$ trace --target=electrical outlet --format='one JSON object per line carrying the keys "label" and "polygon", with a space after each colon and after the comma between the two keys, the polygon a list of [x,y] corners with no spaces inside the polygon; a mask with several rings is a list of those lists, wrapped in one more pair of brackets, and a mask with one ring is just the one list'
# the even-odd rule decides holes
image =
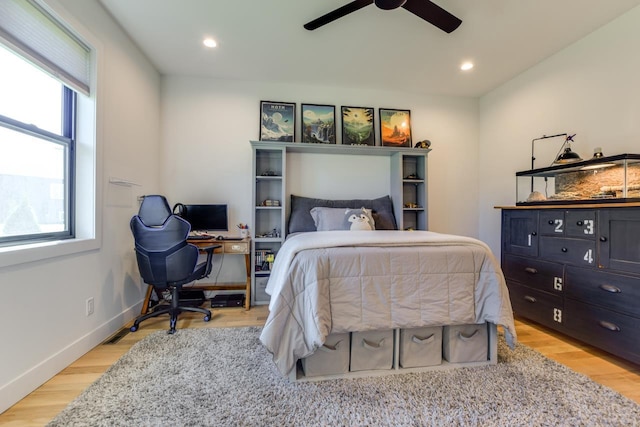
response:
{"label": "electrical outlet", "polygon": [[89,316],[93,314],[94,312],[94,299],[95,298],[91,297],[86,300],[86,316]]}

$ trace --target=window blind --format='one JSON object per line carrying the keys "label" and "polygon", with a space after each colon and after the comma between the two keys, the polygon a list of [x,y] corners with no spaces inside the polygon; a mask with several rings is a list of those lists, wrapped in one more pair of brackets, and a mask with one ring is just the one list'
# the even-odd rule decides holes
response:
{"label": "window blind", "polygon": [[90,95],[90,59],[91,49],[70,31],[58,20],[33,0],[1,0],[0,5],[0,37],[31,61],[74,89],[86,95]]}

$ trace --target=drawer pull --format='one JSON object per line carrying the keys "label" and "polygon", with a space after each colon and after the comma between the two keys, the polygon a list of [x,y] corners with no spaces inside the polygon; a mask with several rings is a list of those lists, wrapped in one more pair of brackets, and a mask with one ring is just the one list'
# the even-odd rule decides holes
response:
{"label": "drawer pull", "polygon": [[579,226],[583,226],[584,224],[582,220],[579,220],[575,223]]}
{"label": "drawer pull", "polygon": [[607,241],[607,237],[603,236],[601,236],[599,240],[602,242],[606,242]]}
{"label": "drawer pull", "polygon": [[621,289],[615,286],[607,284],[603,284],[599,286],[599,288],[605,291],[612,293],[621,293]]}
{"label": "drawer pull", "polygon": [[536,298],[526,295],[528,296],[524,296],[524,299],[528,302],[532,303],[536,303],[537,302]]}
{"label": "drawer pull", "polygon": [[538,273],[537,269],[536,269],[532,267],[527,267],[524,269],[526,273],[532,274],[536,274]]}
{"label": "drawer pull", "polygon": [[568,250],[566,247],[562,247],[564,248],[561,248],[561,251],[565,253],[569,251]]}
{"label": "drawer pull", "polygon": [[554,221],[553,220],[549,220],[548,223],[549,225],[553,225],[554,223]]}
{"label": "drawer pull", "polygon": [[600,322],[599,320],[599,325],[604,328],[611,331],[618,332],[620,331],[620,327],[611,322],[601,320]]}
{"label": "drawer pull", "polygon": [[533,236],[537,236],[537,231],[536,233],[535,231],[530,234]]}

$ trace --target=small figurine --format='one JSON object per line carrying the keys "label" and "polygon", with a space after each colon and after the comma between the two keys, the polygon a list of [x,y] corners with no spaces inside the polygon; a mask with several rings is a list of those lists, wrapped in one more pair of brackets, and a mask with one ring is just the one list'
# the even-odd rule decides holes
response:
{"label": "small figurine", "polygon": [[426,140],[422,140],[424,141],[419,141],[415,144],[414,148],[421,148],[426,149],[430,148],[431,142],[432,141]]}

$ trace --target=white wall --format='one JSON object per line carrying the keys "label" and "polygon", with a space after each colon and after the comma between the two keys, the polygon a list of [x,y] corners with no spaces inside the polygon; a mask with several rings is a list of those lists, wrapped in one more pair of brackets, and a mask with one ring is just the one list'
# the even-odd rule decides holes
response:
{"label": "white wall", "polygon": [[[476,99],[428,96],[368,89],[234,81],[171,76],[162,78],[162,161],[166,172],[162,177],[162,187],[171,202],[229,203],[230,209],[230,224],[250,222],[251,216],[251,177],[252,153],[249,141],[258,139],[260,100],[296,102],[297,140],[300,134],[300,103],[335,104],[338,116],[341,105],[375,107],[376,131],[378,126],[378,108],[411,109],[413,141],[428,139],[433,142],[428,164],[429,206],[429,222],[431,230],[477,237],[478,193],[477,179],[478,109]],[[305,154],[292,156],[293,164],[289,164],[290,192],[306,196],[342,198],[351,197],[376,197],[389,194],[389,160],[384,158],[364,158]],[[337,130],[340,135],[340,121],[338,117]]]}
{"label": "white wall", "polygon": [[[75,255],[68,255],[42,261],[0,268],[0,311],[4,322],[0,352],[0,413],[117,330],[139,313],[141,299],[145,289],[139,281],[132,248],[133,244],[128,225],[129,219],[137,210],[136,195],[159,191],[160,76],[95,0],[49,0],[52,7],[90,39],[95,40],[100,50],[97,111],[100,176],[97,180],[102,199],[97,202],[102,214],[102,246],[97,250]],[[132,180],[141,186],[119,187],[107,183],[110,176]],[[88,318],[85,314],[85,299],[95,297],[95,313]]]}
{"label": "white wall", "polygon": [[[602,147],[604,154],[640,153],[640,54],[640,6],[522,74],[480,99],[480,138],[479,163],[480,203],[479,207],[480,239],[488,243],[496,255],[500,255],[500,211],[492,208],[497,205],[512,206],[516,201],[515,172],[531,168],[531,141],[542,136],[563,133],[577,133],[572,149],[585,158],[590,158],[595,147]],[[540,141],[535,143],[536,167],[548,166],[562,143],[561,138]],[[553,146],[551,152],[544,146]]]}

